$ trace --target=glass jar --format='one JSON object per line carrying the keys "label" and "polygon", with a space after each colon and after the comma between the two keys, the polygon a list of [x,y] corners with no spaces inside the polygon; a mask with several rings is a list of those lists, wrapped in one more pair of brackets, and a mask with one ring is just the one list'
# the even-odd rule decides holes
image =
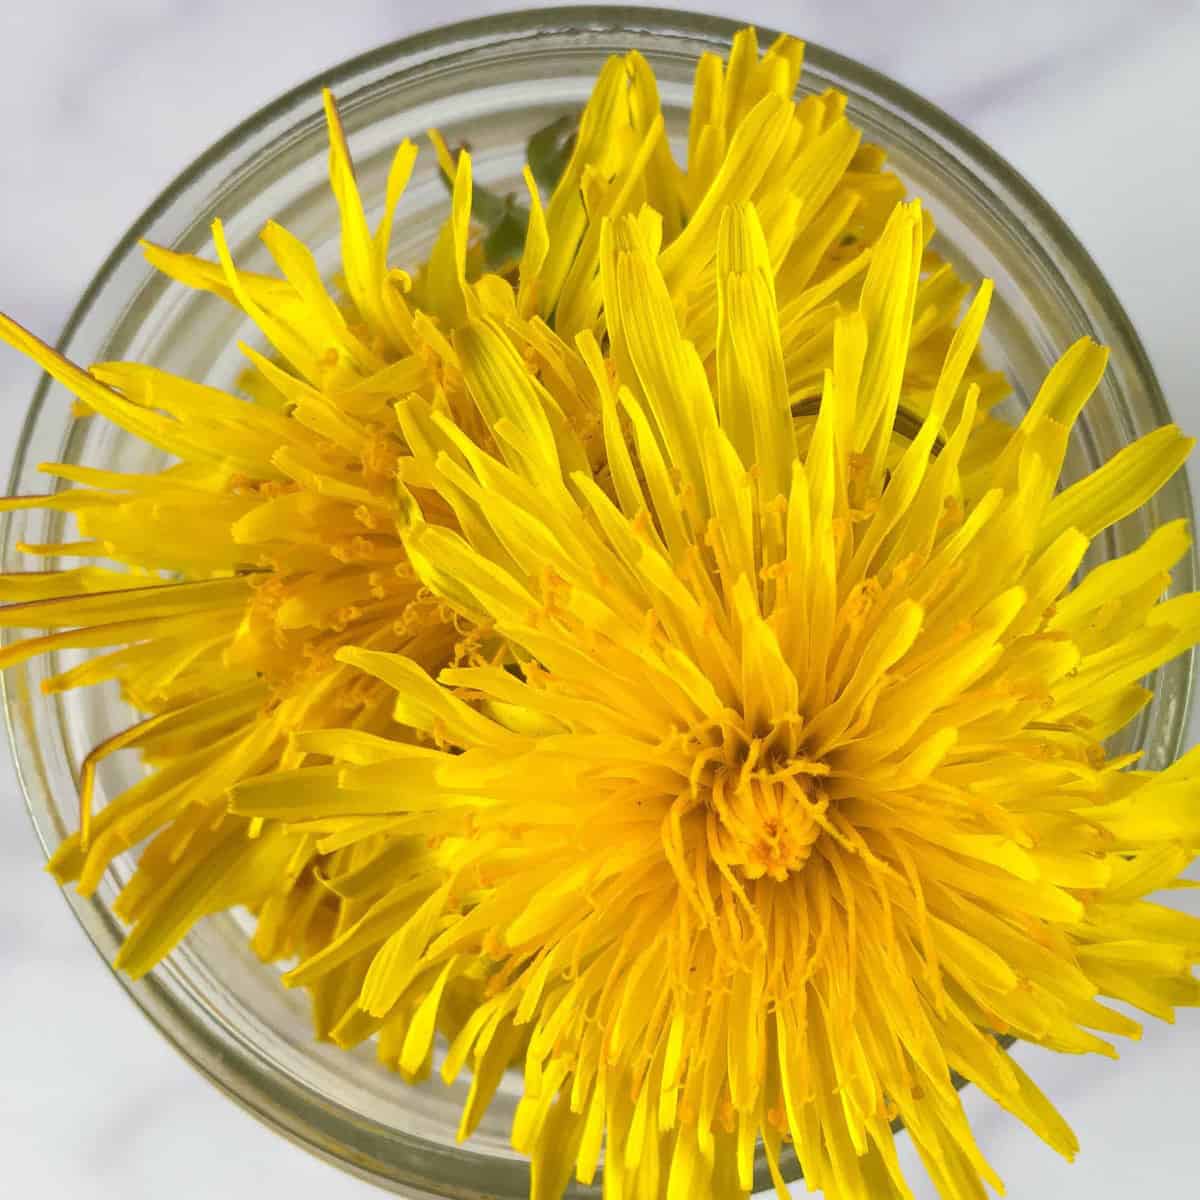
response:
{"label": "glass jar", "polygon": [[[510,15],[453,26],[383,47],[296,89],[241,125],[197,160],[137,221],[92,282],[67,326],[59,347],[77,363],[123,358],[150,363],[217,386],[232,387],[243,362],[235,342],[256,337],[243,315],[213,297],[188,291],[149,270],[137,246],[142,237],[188,252],[210,252],[209,225],[219,215],[239,266],[271,269],[257,233],[268,216],[277,218],[312,247],[323,270],[331,274],[338,259],[338,215],[327,182],[327,144],[319,96],[324,83],[336,92],[366,202],[381,202],[392,149],[433,126],[472,146],[476,180],[498,192],[519,191],[524,142],[532,131],[582,105],[606,56],[636,47],[657,72],[670,137],[683,151],[695,60],[704,51],[725,52],[737,26],[721,19],[648,10],[572,8]],[[464,1084],[409,1087],[375,1063],[369,1046],[350,1053],[312,1041],[305,997],[284,989],[247,947],[247,924],[235,913],[207,920],[147,979],[121,984],[168,1039],[209,1079],[270,1126],[347,1170],[405,1196],[515,1199],[529,1195],[529,1169],[507,1144],[520,1079],[507,1080],[476,1136],[464,1147],[454,1143]],[[1077,478],[1170,417],[1145,353],[1114,295],[1084,250],[1042,199],[1004,161],[946,115],[897,84],[839,55],[810,45],[800,87],[806,93],[836,87],[849,95],[848,113],[936,218],[938,248],[968,280],[992,276],[998,289],[984,341],[988,359],[1014,382],[1013,416],[1028,402],[1052,360],[1084,332],[1113,348],[1111,366],[1072,438],[1067,476]],[[130,723],[131,714],[109,688],[45,696],[38,684],[69,664],[62,655],[12,668],[5,678],[5,700],[19,773],[42,846],[49,853],[76,826],[78,766],[88,748]],[[54,459],[120,470],[149,470],[164,465],[157,452],[101,421],[73,422],[68,392],[43,378],[21,435],[10,492],[44,491],[37,463]],[[1144,745],[1149,766],[1162,767],[1177,755],[1185,729],[1193,662],[1187,654],[1156,673],[1154,700],[1114,748]],[[424,153],[406,193],[393,243],[396,262],[420,261],[448,207],[433,155]],[[1128,552],[1159,523],[1193,514],[1182,472],[1145,507],[1098,539],[1093,562]],[[100,954],[111,964],[123,935],[110,904],[132,865],[123,858],[93,898],[67,897]],[[63,541],[63,516],[32,510],[8,514],[3,531],[4,570],[27,568],[15,545]],[[96,798],[100,804],[132,783],[139,767],[118,755],[102,764]],[[1175,589],[1193,590],[1197,563],[1192,555],[1176,571]],[[571,1197],[596,1196],[600,1189],[573,1187]]]}

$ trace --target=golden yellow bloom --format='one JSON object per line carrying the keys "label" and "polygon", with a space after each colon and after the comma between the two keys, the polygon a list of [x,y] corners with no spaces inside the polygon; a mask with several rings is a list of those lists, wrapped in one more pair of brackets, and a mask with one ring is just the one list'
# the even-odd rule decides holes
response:
{"label": "golden yellow bloom", "polygon": [[[374,234],[368,233],[333,110],[331,170],[343,214],[345,278],[354,303],[349,318],[328,297],[304,248],[276,224],[263,232],[285,278],[250,277],[232,267],[219,224],[214,232],[223,263],[209,266],[148,247],[152,261],[200,274],[247,310],[292,366],[291,373],[247,347],[256,374],[256,403],[134,363],[100,364],[86,374],[4,318],[0,334],[36,359],[91,411],[165,452],[173,464],[153,474],[121,474],[65,464],[47,464],[48,474],[78,485],[50,496],[9,499],[3,507],[49,507],[72,515],[81,540],[31,551],[128,564],[128,572],[99,566],[3,578],[0,591],[19,602],[0,612],[0,623],[56,631],[9,646],[0,659],[5,665],[62,647],[106,650],[46,682],[50,692],[115,679],[125,699],[147,718],[94,749],[83,764],[81,832],[61,845],[50,866],[58,877],[91,892],[115,855],[153,836],[117,906],[122,918],[157,931],[149,941],[135,932],[118,961],[136,975],[151,967],[202,914],[238,903],[264,905],[256,946],[271,957],[304,944],[309,920],[332,927],[332,904],[310,878],[317,854],[312,843],[228,814],[225,792],[239,779],[290,764],[287,736],[296,729],[344,723],[381,732],[391,727],[384,691],[335,661],[334,652],[347,642],[402,650],[433,670],[451,661],[460,635],[416,580],[396,535],[393,478],[401,445],[387,397],[399,368],[412,386],[432,390],[432,369],[395,334],[405,303],[385,268],[392,209]],[[139,750],[152,772],[92,818],[91,794],[97,763],[122,748]],[[389,196],[393,208],[416,152],[407,144],[396,155]]]}
{"label": "golden yellow bloom", "polygon": [[419,577],[466,618],[503,634],[519,663],[427,671],[402,657],[354,647],[338,655],[396,689],[395,717],[425,744],[330,732],[296,735],[293,748],[338,760],[234,788],[233,810],[359,845],[354,871],[329,885],[367,901],[358,920],[285,978],[305,985],[358,963],[359,993],[343,1039],[381,1032],[381,1057],[412,1073],[427,1063],[443,997],[463,979],[485,980],[473,1011],[452,1005],[447,1079],[469,1062],[474,1077],[461,1132],[470,1133],[509,1063],[523,1062],[525,1093],[513,1126],[513,1145],[533,1156],[535,1198],[556,1198],[571,1176],[591,1180],[603,1145],[606,1197],[745,1197],[759,1143],[775,1175],[782,1140],[790,1136],[811,1186],[863,1200],[905,1196],[890,1123],[902,1120],[943,1196],[963,1200],[997,1179],[974,1143],[951,1079],[956,1070],[1069,1156],[1074,1135],[995,1037],[1007,1033],[1060,1051],[1114,1053],[1102,1034],[1137,1035],[1138,1024],[1100,1001],[1115,997],[1159,1017],[1199,1000],[1200,922],[1143,899],[1176,876],[1200,838],[1196,753],[1158,775],[1106,759],[1102,743],[1147,700],[1138,679],[1200,638],[1200,597],[1158,600],[1189,538],[1177,523],[1071,586],[1091,538],[1144,502],[1181,464],[1191,443],[1170,427],[1142,439],[1083,481],[1055,493],[1069,430],[1103,372],[1106,352],[1084,339],[1064,354],[1004,450],[968,489],[962,473],[979,391],[964,379],[991,298],[985,283],[948,349],[925,421],[909,440],[896,423],[919,286],[923,220],[917,203],[896,208],[872,257],[857,310],[838,319],[814,430],[794,432],[770,247],[753,203],[725,207],[716,240],[714,380],[679,327],[652,215],[605,220],[598,255],[612,359],[603,360],[587,331],[578,341],[599,390],[609,478],[601,483],[504,329],[479,315],[454,336],[467,391],[494,437],[491,450],[413,399],[400,407],[414,456],[400,463],[404,484],[438,494],[459,513],[461,532],[429,523],[411,493],[404,498],[404,541]]}

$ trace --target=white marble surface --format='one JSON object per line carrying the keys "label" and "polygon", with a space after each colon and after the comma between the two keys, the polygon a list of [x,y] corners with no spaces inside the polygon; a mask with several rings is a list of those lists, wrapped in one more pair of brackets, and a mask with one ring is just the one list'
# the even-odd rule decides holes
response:
{"label": "white marble surface", "polygon": [[[1192,0],[1067,0],[1054,4],[999,4],[985,0],[842,0],[709,0],[710,10],[788,29],[864,60],[923,92],[974,128],[1022,170],[1070,222],[1106,272],[1140,329],[1178,419],[1200,431],[1195,292],[1200,280],[1200,151],[1200,92],[1194,82],[1200,47],[1200,7]],[[0,5],[0,108],[5,136],[0,180],[0,306],[52,341],[90,276],[135,215],[193,157],[245,115],[322,67],[429,24],[503,10],[506,4],[445,0],[434,6],[367,0],[246,4],[243,0],[42,0]],[[0,752],[0,1149],[6,1195],[75,1200],[276,1196],[365,1199],[370,1190],[270,1134],[191,1072],[138,1014],[103,968],[40,865],[6,752]],[[1197,1195],[1195,1086],[1200,1070],[1200,1015],[1188,1014],[1173,1031],[1153,1027],[1119,1065],[1023,1054],[1083,1135],[1083,1159],[1069,1168],[1003,1116],[979,1103],[979,1137],[1018,1200]],[[0,459],[7,460],[36,374],[8,351],[0,351]]]}

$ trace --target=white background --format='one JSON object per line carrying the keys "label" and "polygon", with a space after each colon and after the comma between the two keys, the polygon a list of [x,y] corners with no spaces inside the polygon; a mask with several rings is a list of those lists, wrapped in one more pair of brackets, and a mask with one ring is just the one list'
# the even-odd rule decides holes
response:
{"label": "white background", "polygon": [[[788,30],[858,58],[913,87],[968,124],[1026,174],[1075,229],[1111,281],[1145,340],[1177,419],[1200,432],[1197,285],[1200,281],[1200,88],[1200,6],[1187,0],[1065,0],[1025,5],[982,0],[745,0],[699,3],[713,12]],[[106,252],[158,191],[228,128],[286,89],[338,61],[431,24],[502,11],[507,5],[466,0],[249,3],[245,1],[1,0],[0,16],[0,307],[52,342]],[[102,966],[41,865],[5,750],[0,752],[0,1155],[7,1194],[59,1200],[139,1200],[250,1196],[366,1200],[372,1189],[319,1162],[259,1126],[192,1072],[143,1020]],[[1085,1142],[1080,1162],[1069,1168],[1002,1114],[973,1099],[980,1141],[1018,1200],[1188,1196],[1200,1193],[1194,1083],[1200,1071],[1200,1015],[1186,1014],[1173,1031],[1156,1026],[1116,1064],[1021,1052]],[[0,467],[6,464],[37,375],[15,355],[0,347]]]}

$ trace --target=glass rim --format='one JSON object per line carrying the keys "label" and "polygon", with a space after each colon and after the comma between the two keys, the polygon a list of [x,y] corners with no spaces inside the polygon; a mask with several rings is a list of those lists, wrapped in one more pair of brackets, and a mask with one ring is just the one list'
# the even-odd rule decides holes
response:
{"label": "glass rim", "polygon": [[[519,10],[446,24],[385,43],[306,78],[238,123],[182,169],[126,229],[88,283],[54,344],[65,354],[110,281],[149,229],[206,174],[228,163],[244,144],[274,121],[302,122],[325,86],[333,88],[382,70],[391,75],[475,50],[541,37],[570,34],[675,36],[727,50],[733,34],[750,22],[674,9],[620,5],[583,5]],[[1171,423],[1171,414],[1149,357],[1129,316],[1091,255],[1051,205],[1010,162],[940,107],[877,70],[815,42],[805,40],[805,65],[819,75],[832,75],[869,99],[892,109],[948,155],[974,172],[980,185],[999,195],[996,201],[1033,231],[1037,242],[1073,288],[1086,294],[1105,318],[1104,340],[1121,352],[1142,387],[1149,418],[1158,425]],[[419,1180],[378,1177],[369,1155],[358,1155],[301,1113],[299,1119],[279,1082],[259,1076],[210,1029],[194,1021],[185,1000],[154,973],[137,982],[112,968],[111,959],[125,929],[96,897],[86,898],[62,888],[65,900],[117,979],[149,1021],[201,1075],[270,1128],[349,1173],[378,1184],[401,1185],[414,1200],[438,1196]],[[8,491],[15,494],[27,468],[27,455],[53,381],[41,374],[15,445]],[[19,752],[11,683],[5,671],[0,677],[8,736],[17,775],[37,838],[48,854],[47,831],[35,808]],[[1198,567],[1195,547],[1177,566],[1176,587],[1194,589]],[[1195,513],[1187,475],[1181,471],[1171,481],[1173,504]],[[12,513],[0,520],[0,551],[8,554]],[[1182,699],[1185,714],[1191,702],[1191,673]],[[777,31],[759,24],[759,34],[769,40]]]}

